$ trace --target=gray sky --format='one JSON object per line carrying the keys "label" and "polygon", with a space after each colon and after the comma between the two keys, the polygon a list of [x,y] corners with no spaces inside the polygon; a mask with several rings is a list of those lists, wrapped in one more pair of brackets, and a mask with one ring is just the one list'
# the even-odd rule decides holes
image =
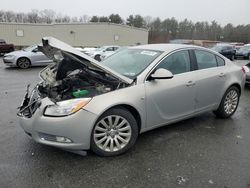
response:
{"label": "gray sky", "polygon": [[138,14],[145,16],[159,17],[162,19],[174,17],[178,20],[182,20],[186,18],[195,22],[198,21],[210,21],[214,20],[223,25],[229,23],[233,23],[234,25],[245,24],[250,24],[250,0],[87,0],[89,1],[83,0],[0,0],[0,9],[5,10],[10,10],[18,12],[27,12],[36,9],[40,10],[45,9],[51,9],[57,12],[71,16],[80,16],[86,14],[90,16],[96,15],[101,16],[107,16],[113,13],[119,13],[124,19],[131,14]]}

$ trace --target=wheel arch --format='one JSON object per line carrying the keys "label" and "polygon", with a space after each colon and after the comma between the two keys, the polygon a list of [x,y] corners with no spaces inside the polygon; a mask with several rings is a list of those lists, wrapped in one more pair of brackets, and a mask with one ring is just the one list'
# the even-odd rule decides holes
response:
{"label": "wheel arch", "polygon": [[239,83],[234,83],[230,85],[227,89],[227,90],[232,87],[235,86],[239,91],[240,96],[241,94],[241,87]]}
{"label": "wheel arch", "polygon": [[121,108],[126,110],[130,112],[135,119],[137,123],[138,129],[139,134],[141,130],[142,121],[141,116],[137,109],[134,107],[128,104],[118,104],[113,106],[112,106],[108,108],[100,114],[98,118],[97,119],[98,121],[99,117],[100,117],[106,112],[112,109],[117,108]]}
{"label": "wheel arch", "polygon": [[31,66],[32,64],[30,58],[29,58],[26,56],[21,56],[16,59],[16,64],[18,67],[17,63],[20,58],[25,58],[29,60]]}

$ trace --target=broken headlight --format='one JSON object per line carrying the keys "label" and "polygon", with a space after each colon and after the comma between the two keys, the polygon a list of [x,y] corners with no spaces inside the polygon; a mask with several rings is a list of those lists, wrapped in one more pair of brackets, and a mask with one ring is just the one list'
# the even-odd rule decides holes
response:
{"label": "broken headlight", "polygon": [[55,105],[51,105],[47,106],[44,112],[44,115],[47,116],[52,116],[56,117],[67,116],[75,113],[81,109],[85,106],[90,102],[91,98],[84,98],[80,99],[73,99],[60,102],[56,103]]}

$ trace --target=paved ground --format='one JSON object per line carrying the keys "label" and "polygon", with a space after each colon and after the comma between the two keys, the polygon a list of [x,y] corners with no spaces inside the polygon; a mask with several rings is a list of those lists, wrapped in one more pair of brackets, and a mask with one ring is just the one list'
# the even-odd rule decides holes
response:
{"label": "paved ground", "polygon": [[[207,113],[198,117],[194,118],[148,132],[139,136],[136,146],[129,152],[121,156],[110,158],[102,158],[90,153],[84,157],[35,143],[24,134],[23,130],[19,127],[16,116],[16,108],[20,103],[25,90],[25,86],[29,83],[34,83],[39,80],[37,74],[41,67],[28,70],[21,70],[14,68],[6,68],[0,59],[0,150],[0,187],[113,187],[212,187],[233,188],[250,187],[250,88],[246,88],[243,92],[239,107],[237,112],[231,119],[225,120],[218,119],[211,113]],[[248,61],[237,61],[236,63],[242,65]]]}

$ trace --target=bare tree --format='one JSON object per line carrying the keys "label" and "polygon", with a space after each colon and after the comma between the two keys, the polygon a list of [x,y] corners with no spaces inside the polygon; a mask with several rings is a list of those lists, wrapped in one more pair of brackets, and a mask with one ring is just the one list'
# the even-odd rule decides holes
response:
{"label": "bare tree", "polygon": [[86,23],[88,23],[90,21],[90,17],[88,15],[84,15],[79,18],[79,22]]}

